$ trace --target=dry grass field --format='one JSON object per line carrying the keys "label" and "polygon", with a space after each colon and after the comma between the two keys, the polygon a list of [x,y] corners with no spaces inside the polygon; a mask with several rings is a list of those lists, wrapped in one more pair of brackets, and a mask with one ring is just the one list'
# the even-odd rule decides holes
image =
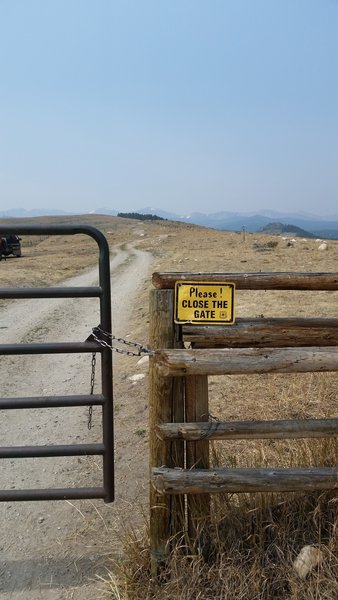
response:
{"label": "dry grass field", "polygon": [[[330,492],[311,495],[289,494],[219,495],[213,499],[214,523],[205,538],[205,547],[196,552],[185,546],[172,553],[162,582],[151,581],[149,551],[146,532],[132,531],[124,533],[125,561],[113,566],[105,587],[107,597],[118,599],[154,598],[176,600],[198,600],[217,598],[232,600],[333,600],[338,597],[337,494]],[[257,272],[261,271],[336,272],[338,261],[338,241],[329,241],[327,251],[319,251],[315,240],[297,239],[291,247],[283,238],[258,234],[222,232],[168,221],[149,222],[92,215],[67,218],[64,222],[87,223],[100,228],[106,235],[112,251],[123,244],[131,244],[154,255],[154,271],[207,272]],[[210,413],[221,420],[332,417],[337,415],[338,378],[336,373],[309,373],[293,375],[274,375],[227,376],[210,378]],[[95,243],[85,236],[65,237],[35,236],[23,239],[23,258],[11,258],[0,264],[0,286],[53,285],[93,265],[96,260]],[[212,449],[213,464],[227,466],[293,466],[332,465],[337,463],[337,443],[317,440],[279,441],[266,440],[246,442],[216,442]],[[337,316],[338,292],[259,292],[244,291],[236,293],[236,317],[285,316]],[[148,299],[151,281],[146,281],[131,320],[130,333],[133,338],[146,344],[148,337]],[[292,563],[304,545],[311,545],[321,549],[321,561],[306,578],[302,579],[295,573]],[[61,223],[62,218],[25,220],[32,223]],[[147,431],[146,414],[139,426]]]}

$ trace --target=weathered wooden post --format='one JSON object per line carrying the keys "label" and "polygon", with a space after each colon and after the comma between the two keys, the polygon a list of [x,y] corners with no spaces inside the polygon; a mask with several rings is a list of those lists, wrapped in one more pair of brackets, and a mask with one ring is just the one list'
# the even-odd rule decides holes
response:
{"label": "weathered wooden post", "polygon": [[[157,425],[163,423],[179,422],[184,420],[183,378],[166,378],[160,375],[155,367],[154,360],[150,357],[149,386],[149,432],[150,454],[150,469],[165,465],[169,467],[184,467],[184,441],[162,441],[157,437],[156,432]],[[159,567],[165,560],[168,553],[168,543],[171,536],[176,534],[184,528],[184,497],[179,496],[174,499],[172,496],[158,493],[154,487],[150,484],[150,535],[152,574],[156,575]],[[150,290],[150,335],[149,342],[152,350],[179,347],[180,342],[174,338],[177,330],[174,324],[173,315],[173,307],[174,303],[173,290]]]}
{"label": "weathered wooden post", "polygon": [[[186,392],[185,402],[186,410],[186,416],[185,420],[187,423],[206,422],[209,420],[208,387],[208,376],[186,376],[185,390]],[[187,498],[188,529],[189,539],[198,541],[199,530],[202,530],[210,514],[210,494],[189,494]],[[186,468],[191,469],[195,468],[202,469],[209,469],[209,439],[201,441],[186,441]]]}

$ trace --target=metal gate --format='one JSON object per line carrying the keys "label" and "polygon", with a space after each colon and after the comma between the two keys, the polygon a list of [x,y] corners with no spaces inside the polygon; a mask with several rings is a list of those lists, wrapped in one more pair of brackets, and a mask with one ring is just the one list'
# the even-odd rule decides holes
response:
{"label": "metal gate", "polygon": [[[103,498],[105,502],[112,502],[114,498],[113,414],[112,365],[111,350],[97,341],[90,339],[84,342],[52,343],[30,343],[0,344],[0,355],[66,354],[71,353],[91,353],[96,352],[101,354],[101,385],[102,393],[98,394],[58,396],[0,398],[0,410],[84,406],[102,406],[102,443],[90,443],[86,444],[12,447],[0,447],[0,459],[97,455],[102,456],[103,468],[103,480],[102,487],[94,487],[43,489],[0,490],[0,501],[54,500]],[[6,234],[31,235],[67,235],[84,234],[89,236],[97,242],[99,250],[98,262],[99,270],[99,285],[90,287],[0,288],[0,299],[67,298],[98,298],[100,303],[100,324],[103,331],[111,335],[111,299],[109,249],[105,236],[96,228],[89,226],[56,225],[52,226],[27,225],[0,225],[0,237]]]}

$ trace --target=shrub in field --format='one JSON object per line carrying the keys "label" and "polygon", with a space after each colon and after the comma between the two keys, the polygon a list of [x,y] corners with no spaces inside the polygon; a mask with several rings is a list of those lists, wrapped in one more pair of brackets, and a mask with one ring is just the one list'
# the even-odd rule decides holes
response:
{"label": "shrub in field", "polygon": [[264,243],[254,243],[253,248],[257,251],[270,251],[276,249],[278,245],[278,241],[276,240],[271,240]]}

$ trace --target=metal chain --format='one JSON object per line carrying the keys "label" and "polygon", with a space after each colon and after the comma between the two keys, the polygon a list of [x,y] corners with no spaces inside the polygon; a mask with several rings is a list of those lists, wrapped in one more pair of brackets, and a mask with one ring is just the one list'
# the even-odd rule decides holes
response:
{"label": "metal chain", "polygon": [[[95,377],[96,357],[96,353],[94,352],[92,353],[91,368],[90,390],[90,395],[94,395]],[[91,404],[88,409],[88,420],[87,424],[89,431],[92,427],[93,425],[92,423],[93,407]]]}
{"label": "metal chain", "polygon": [[[94,327],[92,330],[91,340],[92,338],[102,346],[110,349],[111,351],[129,356],[134,356],[138,357],[144,354],[152,356],[155,353],[141,344],[137,342],[132,342],[116,336],[105,331],[99,327]],[[127,346],[131,346],[138,349],[138,351],[133,351],[127,350],[113,346],[113,340],[123,345]],[[104,337],[111,341],[110,343],[103,339],[101,339]]]}
{"label": "metal chain", "polygon": [[[87,341],[93,340],[112,351],[129,356],[134,356],[138,357],[143,354],[152,355],[155,353],[138,342],[132,342],[116,336],[105,331],[101,327],[97,326],[92,329],[92,332]],[[90,395],[94,395],[96,358],[96,352],[92,352],[90,388]],[[138,349],[137,352],[123,349],[112,345],[114,340],[122,345],[131,346]],[[93,407],[91,404],[88,409],[88,420],[87,424],[89,431],[93,425],[92,421],[93,411]],[[110,343],[103,339],[104,337],[110,341]]]}

